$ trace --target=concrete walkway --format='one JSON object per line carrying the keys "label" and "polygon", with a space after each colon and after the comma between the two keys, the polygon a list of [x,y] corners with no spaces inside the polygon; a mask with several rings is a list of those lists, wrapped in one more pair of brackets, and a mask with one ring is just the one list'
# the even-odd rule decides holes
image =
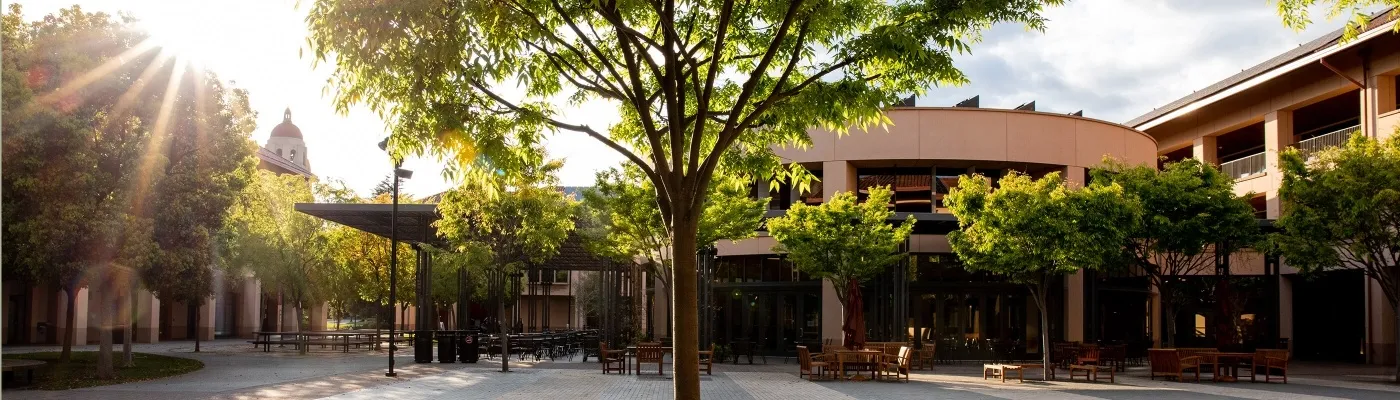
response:
{"label": "concrete walkway", "polygon": [[[597,364],[565,361],[522,362],[512,359],[513,373],[498,373],[499,359],[473,364],[414,364],[410,354],[399,353],[397,378],[386,378],[387,354],[382,351],[362,350],[348,354],[317,349],[304,356],[288,348],[270,353],[257,352],[243,340],[221,340],[204,344],[201,353],[192,353],[193,342],[173,342],[136,346],[137,351],[193,358],[205,362],[205,369],[189,374],[158,380],[67,391],[5,390],[3,396],[8,399],[248,399],[271,398],[298,399],[330,398],[337,399],[423,398],[442,399],[563,399],[671,398],[671,370],[668,364],[665,376],[601,374]],[[976,364],[937,366],[933,372],[916,371],[909,383],[860,382],[809,382],[796,377],[797,366],[772,357],[767,365],[716,365],[714,375],[702,376],[702,395],[708,399],[894,399],[917,398],[980,399],[1387,399],[1400,399],[1400,386],[1386,382],[1387,369],[1374,366],[1297,364],[1288,384],[1240,383],[1182,383],[1147,380],[1142,367],[1120,374],[1117,383],[1057,382],[1002,383],[995,380],[982,380]],[[53,351],[53,347],[6,347],[4,352]],[[95,350],[95,346],[78,346],[78,350]]]}

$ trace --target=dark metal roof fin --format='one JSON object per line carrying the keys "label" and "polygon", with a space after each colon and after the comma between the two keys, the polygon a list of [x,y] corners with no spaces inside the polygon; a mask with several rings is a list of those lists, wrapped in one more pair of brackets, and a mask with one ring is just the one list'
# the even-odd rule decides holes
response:
{"label": "dark metal roof fin", "polygon": [[980,100],[980,95],[976,95],[958,103],[953,107],[958,107],[979,108]]}
{"label": "dark metal roof fin", "polygon": [[1082,117],[1083,115],[1083,110],[1081,110],[1068,114],[1072,116],[1077,116]]}
{"label": "dark metal roof fin", "polygon": [[1026,103],[1016,107],[1015,110],[1031,111],[1035,111],[1035,101],[1031,101],[1031,102]]}

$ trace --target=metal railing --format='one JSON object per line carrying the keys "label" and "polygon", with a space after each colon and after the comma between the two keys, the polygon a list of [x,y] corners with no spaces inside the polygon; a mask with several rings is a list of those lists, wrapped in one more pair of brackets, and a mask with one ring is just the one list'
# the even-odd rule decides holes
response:
{"label": "metal railing", "polygon": [[1337,130],[1301,141],[1294,145],[1305,158],[1316,152],[1324,150],[1328,148],[1341,146],[1349,139],[1352,134],[1359,130],[1359,125],[1355,125]]}
{"label": "metal railing", "polygon": [[1241,179],[1265,172],[1265,153],[1262,152],[1220,164],[1220,170],[1227,175],[1235,179]]}

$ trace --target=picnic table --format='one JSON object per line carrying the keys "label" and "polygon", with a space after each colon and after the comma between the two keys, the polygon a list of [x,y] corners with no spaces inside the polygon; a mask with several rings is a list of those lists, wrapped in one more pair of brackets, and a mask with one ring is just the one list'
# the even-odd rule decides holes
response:
{"label": "picnic table", "polygon": [[857,371],[871,371],[871,379],[875,379],[876,367],[886,354],[880,350],[867,349],[857,350],[850,350],[842,349],[833,351],[836,356],[837,370],[840,374],[840,379],[852,379],[863,380],[863,376],[858,374],[851,376],[846,375],[847,371],[853,369]]}
{"label": "picnic table", "polygon": [[356,331],[319,331],[297,332],[265,331],[254,331],[255,339],[249,342],[256,346],[262,346],[264,352],[271,352],[271,345],[277,344],[279,348],[289,344],[299,349],[312,345],[316,345],[336,347],[343,347],[343,351],[348,353],[351,346],[372,345],[379,342],[380,336],[378,332]]}
{"label": "picnic table", "polygon": [[46,363],[42,361],[34,360],[12,359],[4,359],[0,363],[3,367],[3,372],[7,373],[11,373],[22,370],[26,372],[27,378],[26,383],[31,384],[33,383],[33,371],[44,366]]}
{"label": "picnic table", "polygon": [[[632,369],[624,372],[631,373],[635,370],[639,375],[641,370],[640,359],[636,358],[637,346],[634,345],[625,347],[623,351],[624,365]],[[674,347],[661,347],[663,355],[672,353]],[[628,361],[629,357],[633,360],[630,362]],[[633,366],[632,361],[637,364]]]}
{"label": "picnic table", "polygon": [[277,344],[279,348],[289,344],[299,347],[298,332],[268,331],[254,331],[255,340],[250,341],[255,347],[259,346],[263,347],[264,352],[270,352],[271,344]]}
{"label": "picnic table", "polygon": [[1254,353],[1222,352],[1204,352],[1199,354],[1208,360],[1202,363],[1214,365],[1213,381],[1220,382],[1236,382],[1238,379],[1238,369],[1241,364],[1253,360]]}

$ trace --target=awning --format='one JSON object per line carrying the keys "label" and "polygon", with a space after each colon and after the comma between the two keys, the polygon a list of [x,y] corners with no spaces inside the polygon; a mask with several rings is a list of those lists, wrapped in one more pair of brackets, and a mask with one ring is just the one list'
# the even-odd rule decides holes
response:
{"label": "awning", "polygon": [[[371,203],[367,204],[345,203],[297,203],[294,210],[310,215],[386,238],[390,238],[393,209],[393,204]],[[399,204],[397,214],[397,240],[415,244],[423,243],[439,247],[444,247],[445,242],[437,236],[436,230],[432,225],[438,218],[435,204]]]}

